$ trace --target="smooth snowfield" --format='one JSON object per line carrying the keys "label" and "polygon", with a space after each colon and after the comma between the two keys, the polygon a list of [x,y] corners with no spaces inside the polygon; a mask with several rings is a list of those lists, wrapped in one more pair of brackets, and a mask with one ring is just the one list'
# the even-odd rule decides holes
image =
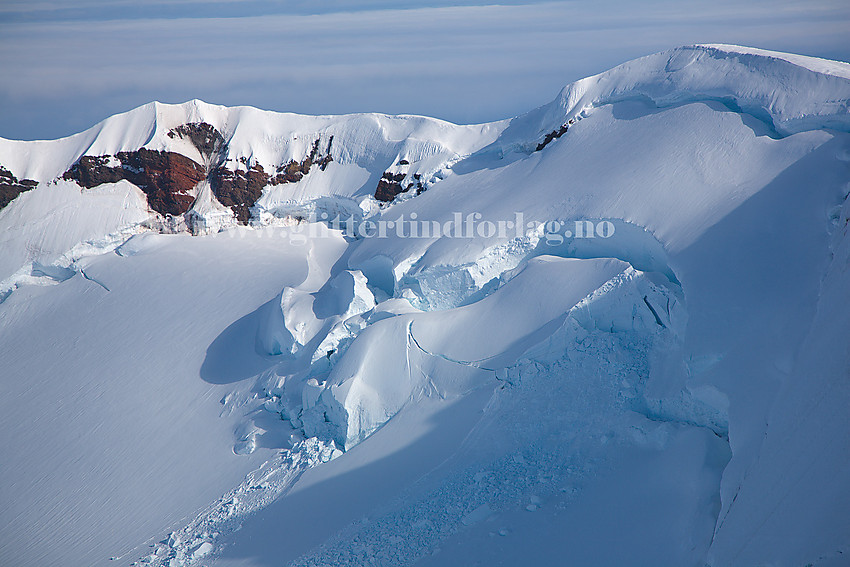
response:
{"label": "smooth snowfield", "polygon": [[[184,521],[234,485],[282,443],[274,434],[260,440],[258,454],[248,457],[234,455],[235,432],[244,417],[242,405],[253,397],[248,384],[225,385],[262,368],[267,361],[255,354],[253,330],[242,332],[254,322],[246,319],[221,353],[211,346],[217,335],[270,300],[283,283],[297,283],[308,274],[308,252],[331,262],[339,247],[331,240],[316,242],[316,248],[289,246],[272,231],[229,234],[206,238],[144,234],[133,238],[114,253],[86,258],[83,270],[57,287],[23,286],[2,304],[2,445],[7,456],[2,460],[2,499],[5,511],[0,522],[3,565],[98,565],[126,553],[171,524]],[[204,373],[203,363],[210,356],[219,362],[214,373]],[[263,278],[245,278],[253,269],[263,273]]]}
{"label": "smooth snowfield", "polygon": [[[0,563],[20,564],[127,565],[500,565],[568,563],[634,565],[842,565],[850,554],[850,442],[847,337],[850,164],[850,64],[728,46],[694,46],[642,58],[566,87],[556,100],[523,116],[489,125],[457,126],[419,117],[303,117],[193,103],[141,107],[75,137],[52,142],[0,144],[0,161],[42,183],[0,213],[8,287],[0,306],[2,374],[2,504]],[[64,191],[71,211],[88,211],[96,196],[50,180],[81,155],[147,147],[192,153],[165,135],[175,125],[200,119],[215,124],[230,142],[229,155],[268,165],[299,157],[318,136],[334,135],[332,164],[292,185],[266,188],[251,225],[204,236],[155,234],[139,224],[148,217],[129,183],[102,186],[101,214],[79,215],[81,229],[29,230],[29,220],[52,214],[50,192]],[[482,221],[524,220],[519,230],[503,235],[356,238],[290,217],[312,209],[379,221],[451,221],[456,213],[480,213]],[[380,208],[370,196],[380,174],[404,160],[428,179],[427,191]],[[616,231],[607,237],[551,239],[551,220],[563,231],[580,220],[609,221]],[[222,212],[209,191],[201,187],[203,213]],[[537,151],[540,141],[567,122],[569,129]]]}

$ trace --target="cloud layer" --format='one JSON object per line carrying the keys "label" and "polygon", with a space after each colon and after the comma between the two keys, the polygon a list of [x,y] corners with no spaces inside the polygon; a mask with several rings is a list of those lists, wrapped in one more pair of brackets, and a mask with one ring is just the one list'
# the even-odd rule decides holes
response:
{"label": "cloud layer", "polygon": [[[0,137],[26,139],[61,137],[85,129],[107,116],[155,100],[174,103],[194,98],[227,105],[250,105],[273,110],[320,114],[372,111],[431,115],[457,122],[480,122],[516,115],[551,100],[564,84],[636,57],[687,43],[731,43],[850,60],[850,44],[845,38],[850,22],[850,9],[842,3],[754,2],[745,5],[729,2],[710,5],[652,1],[637,5],[620,1],[528,3],[517,5],[430,6],[416,9],[387,9],[383,1],[364,2],[355,12],[337,12],[341,3],[323,4],[324,13],[306,14],[276,13],[286,9],[285,3],[219,1],[217,13],[187,0],[161,4],[163,17],[141,17],[124,2],[81,2],[75,18],[52,3],[5,3],[0,19]],[[112,19],[96,19],[98,12]]]}

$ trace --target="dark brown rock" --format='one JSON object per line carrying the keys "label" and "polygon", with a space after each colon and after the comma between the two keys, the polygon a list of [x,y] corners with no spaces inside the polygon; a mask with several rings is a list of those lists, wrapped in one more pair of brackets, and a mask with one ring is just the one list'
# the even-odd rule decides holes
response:
{"label": "dark brown rock", "polygon": [[155,151],[143,148],[133,152],[119,152],[116,157],[121,166],[109,166],[110,156],[84,156],[63,175],[64,179],[74,180],[82,187],[91,188],[104,183],[113,183],[124,179],[138,186],[147,196],[149,207],[160,214],[180,215],[188,211],[194,200],[192,189],[207,176],[204,167],[179,153]]}
{"label": "dark brown rock", "polygon": [[[270,176],[259,163],[246,170],[229,169],[225,163],[209,169],[178,153],[154,151],[143,148],[132,152],[121,152],[114,156],[84,156],[63,175],[63,179],[76,180],[82,187],[89,188],[105,183],[113,183],[124,179],[136,185],[146,193],[150,207],[161,214],[179,215],[186,213],[194,202],[193,189],[201,180],[208,179],[218,201],[231,209],[239,222],[246,223],[250,218],[250,210],[262,194],[263,188],[268,185],[296,182],[309,172],[315,164],[323,171],[332,160],[330,153],[333,140],[332,135],[324,152],[320,150],[321,137],[315,140],[308,155],[300,161],[293,160],[276,168],[275,175]],[[226,147],[224,138],[214,127],[205,123],[190,123],[174,128],[167,134],[171,137],[188,138],[205,157],[206,164],[219,162]],[[243,157],[238,161],[247,166],[248,160]]]}
{"label": "dark brown rock", "polygon": [[320,138],[317,138],[312,145],[311,152],[300,162],[293,160],[276,168],[276,175],[270,178],[270,184],[275,185],[297,182],[310,171],[313,165],[318,165],[323,172],[333,159],[330,153],[333,141],[333,136],[330,136],[327,149],[323,154],[319,151]]}
{"label": "dark brown rock", "polygon": [[206,171],[204,167],[181,154],[170,152],[153,151],[143,148],[134,152],[120,152],[117,157],[121,162],[127,180],[136,185],[146,193],[150,208],[162,214],[180,215],[188,211],[195,199],[192,193],[195,186],[206,178]]}
{"label": "dark brown rock", "polygon": [[247,171],[228,169],[224,166],[220,166],[211,171],[209,179],[214,193],[219,202],[223,205],[231,208],[239,222],[246,223],[251,218],[250,210],[262,194],[262,190],[269,182],[269,176],[261,165],[257,164]]}
{"label": "dark brown rock", "polygon": [[0,164],[0,210],[6,206],[20,194],[33,188],[38,184],[36,180],[24,179],[18,180],[11,172]]}
{"label": "dark brown rock", "polygon": [[200,153],[208,158],[220,152],[225,146],[225,140],[221,134],[216,128],[206,122],[184,124],[175,128],[168,132],[168,136],[172,138],[179,137],[184,138],[188,138],[194,146],[198,149]]}
{"label": "dark brown rock", "polygon": [[276,185],[288,183],[293,183],[299,181],[310,169],[312,165],[308,158],[300,162],[292,161],[277,167],[275,176],[271,178],[271,184]]}
{"label": "dark brown rock", "polygon": [[400,193],[404,192],[404,188],[400,184],[388,181],[383,178],[379,180],[375,193],[376,200],[383,202],[390,202]]}
{"label": "dark brown rock", "polygon": [[124,179],[124,170],[120,167],[111,167],[107,165],[113,156],[82,156],[68,171],[63,174],[63,179],[74,180],[81,186],[87,188],[91,188],[106,183],[114,183]]}
{"label": "dark brown rock", "polygon": [[403,185],[402,182],[407,175],[400,173],[384,172],[378,183],[375,193],[376,200],[383,202],[390,202],[397,196],[408,191],[415,188],[417,196],[426,189],[422,183],[420,174],[413,174],[414,181]]}

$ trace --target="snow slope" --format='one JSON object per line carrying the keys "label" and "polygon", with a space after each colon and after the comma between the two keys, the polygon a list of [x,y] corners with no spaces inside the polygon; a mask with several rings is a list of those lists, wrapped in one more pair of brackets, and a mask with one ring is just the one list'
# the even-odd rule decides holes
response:
{"label": "snow slope", "polygon": [[[193,565],[461,564],[840,565],[849,552],[850,466],[846,345],[850,134],[850,64],[714,44],[685,47],[641,58],[568,86],[553,102],[514,119],[478,126],[457,126],[426,118],[373,115],[307,117],[203,104],[149,105],[109,119],[87,132],[54,142],[0,142],[0,162],[17,176],[41,182],[0,212],[1,272],[9,290],[0,306],[2,373],[3,505],[14,512],[0,520],[0,562],[15,564],[118,564]],[[211,223],[223,231],[212,235],[156,234],[142,194],[126,181],[81,191],[70,181],[54,181],[82,155],[105,155],[146,146],[202,160],[195,147],[166,133],[189,121],[211,123],[228,141],[226,160],[269,167],[301,157],[317,139],[333,139],[331,164],[291,184],[265,187],[250,228]],[[505,234],[411,237],[390,229],[384,237],[343,237],[339,231],[298,219],[311,211],[399,224],[406,219],[443,223],[478,212],[477,222],[523,221]],[[381,206],[370,196],[382,173],[402,169],[427,179],[426,191]],[[590,238],[560,237],[579,220],[608,221],[614,233]],[[222,208],[203,186],[194,210],[210,218]]]}
{"label": "snow slope", "polygon": [[[83,133],[58,140],[26,142],[0,139],[0,163],[20,179],[38,180],[39,187],[22,195],[0,212],[0,228],[5,252],[0,263],[0,291],[11,289],[22,276],[16,273],[28,262],[53,263],[63,253],[80,243],[131,227],[143,221],[156,222],[136,191],[122,199],[93,198],[99,194],[112,194],[103,185],[88,191],[60,179],[82,156],[110,156],[140,148],[178,153],[208,167],[208,159],[186,138],[170,135],[173,129],[187,123],[207,123],[217,129],[224,137],[227,151],[218,158],[225,164],[242,171],[258,166],[272,173],[278,164],[302,160],[315,142],[322,141],[322,148],[329,147],[332,163],[295,183],[268,187],[258,202],[256,216],[266,222],[306,207],[331,211],[360,212],[360,203],[373,193],[382,173],[402,161],[415,162],[403,169],[410,176],[418,175],[425,183],[439,180],[451,163],[493,141],[507,122],[462,127],[431,118],[367,114],[333,117],[304,116],[263,111],[248,107],[226,108],[196,100],[179,105],[152,103],[107,119]],[[225,209],[208,192],[197,188],[198,199],[192,209],[203,225],[216,229],[233,224]],[[55,230],[43,229],[48,224],[57,226]],[[28,275],[32,267],[26,266],[23,273]],[[39,218],[38,226],[30,221]]]}
{"label": "snow slope", "polygon": [[[246,241],[223,234],[208,239],[150,234],[136,235],[114,252],[81,259],[77,273],[56,287],[22,286],[2,304],[3,422],[2,500],[5,510],[0,528],[3,565],[46,564],[94,565],[126,552],[169,524],[183,521],[241,480],[282,442],[275,432],[259,441],[262,448],[251,458],[233,453],[234,433],[242,424],[241,406],[254,397],[249,385],[237,380],[265,366],[268,362],[257,354],[245,365],[231,368],[226,363],[242,349],[253,355],[253,341],[237,327],[227,347],[235,352],[221,352],[210,346],[220,333],[270,299],[282,283],[295,283],[307,275],[311,256],[329,262],[340,249],[331,239],[309,248],[295,248],[271,234],[251,233],[251,255],[244,254]],[[221,358],[214,372],[205,372],[204,360],[213,355]],[[263,278],[244,279],[251,270],[261,270]],[[241,326],[251,327],[250,317]]]}
{"label": "snow slope", "polygon": [[57,178],[83,155],[111,155],[140,148],[172,151],[203,163],[203,157],[187,139],[167,135],[173,128],[187,123],[206,122],[220,131],[228,143],[228,159],[250,158],[268,166],[301,156],[314,140],[313,134],[334,135],[338,150],[333,156],[340,163],[365,163],[393,150],[413,158],[440,152],[464,151],[487,142],[502,123],[460,126],[427,117],[360,114],[341,116],[310,116],[264,111],[250,107],[225,107],[194,100],[183,104],[173,105],[154,102],[109,118],[86,131],[60,140],[44,141],[19,141],[0,139],[0,154],[6,167],[18,177],[44,182]]}

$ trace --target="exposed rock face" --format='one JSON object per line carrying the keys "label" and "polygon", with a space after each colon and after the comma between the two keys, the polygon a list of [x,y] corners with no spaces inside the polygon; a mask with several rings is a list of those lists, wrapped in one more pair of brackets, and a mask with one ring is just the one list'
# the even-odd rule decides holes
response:
{"label": "exposed rock face", "polygon": [[553,131],[546,134],[543,141],[538,144],[535,151],[539,151],[545,148],[548,144],[554,140],[559,138],[568,131],[569,126],[573,124],[573,120],[571,119],[566,123],[565,123],[558,129]]}
{"label": "exposed rock face", "polygon": [[11,172],[0,165],[0,208],[1,210],[20,194],[33,188],[37,185],[37,181],[26,179],[18,180]]}
{"label": "exposed rock face", "polygon": [[152,209],[163,214],[179,215],[188,211],[194,200],[193,189],[198,183],[206,178],[206,168],[178,153],[153,151],[142,148],[135,152],[122,152],[117,156],[122,163],[126,179],[137,186],[145,192]]}
{"label": "exposed rock face", "polygon": [[119,166],[111,165],[114,161],[112,156],[82,156],[78,162],[69,170],[63,175],[63,179],[74,180],[82,187],[91,188],[106,183],[114,183],[124,179],[124,172],[123,168]]}
{"label": "exposed rock face", "polygon": [[178,153],[154,151],[143,148],[132,152],[120,152],[115,156],[84,156],[63,175],[64,179],[74,180],[83,187],[90,188],[106,183],[113,183],[124,179],[138,186],[147,196],[149,206],[160,214],[180,215],[188,211],[194,200],[193,187],[206,178],[206,172],[203,166]]}
{"label": "exposed rock face", "polygon": [[281,165],[277,167],[275,176],[270,179],[270,184],[275,185],[300,181],[299,180],[309,172],[313,165],[318,165],[323,172],[329,164],[333,160],[330,154],[334,136],[330,136],[327,147],[324,153],[320,153],[319,146],[321,139],[317,138],[313,144],[309,155],[299,162],[292,160],[286,164]]}
{"label": "exposed rock face", "polygon": [[[321,138],[317,138],[312,145],[310,153],[300,161],[292,160],[276,167],[274,175],[267,174],[260,164],[255,164],[246,171],[239,169],[230,169],[224,164],[212,170],[209,178],[214,194],[220,203],[231,208],[239,222],[245,223],[251,218],[250,210],[262,194],[263,189],[268,185],[278,185],[300,181],[316,164],[323,172],[332,160],[330,153],[333,141],[332,135],[324,152],[320,151]],[[247,161],[243,158],[242,162],[247,166]]]}
{"label": "exposed rock face", "polygon": [[219,131],[210,124],[201,122],[184,124],[169,131],[168,136],[171,138],[188,138],[201,154],[208,158],[220,152],[225,146],[225,140]]}
{"label": "exposed rock face", "polygon": [[248,159],[242,158],[240,167],[228,167],[227,161],[222,162],[227,146],[222,134],[208,123],[187,123],[172,129],[167,136],[189,139],[202,155],[206,165],[202,165],[189,158],[174,152],[156,151],[143,148],[130,152],[120,152],[114,156],[83,156],[63,175],[63,179],[74,180],[83,187],[90,188],[106,183],[113,183],[124,179],[136,185],[146,193],[150,208],[163,215],[181,216],[190,209],[195,199],[194,187],[207,178],[217,200],[231,209],[239,222],[246,223],[250,220],[251,210],[266,186],[297,182],[310,172],[314,164],[324,171],[333,159],[330,154],[333,139],[331,135],[324,151],[320,149],[322,140],[319,136],[313,143],[309,154],[300,161],[292,160],[277,167],[272,175],[266,172],[261,164],[255,163],[249,167]]}
{"label": "exposed rock face", "polygon": [[375,198],[379,201],[386,202],[392,201],[396,196],[405,191],[401,183],[406,176],[402,173],[398,173],[384,172],[378,183],[375,194]]}
{"label": "exposed rock face", "polygon": [[245,224],[250,218],[250,210],[262,194],[262,190],[269,183],[269,176],[260,164],[256,164],[247,171],[228,169],[224,166],[219,166],[212,171],[209,177],[211,186],[216,197],[221,204],[232,209],[238,221]]}
{"label": "exposed rock face", "polygon": [[[189,210],[195,198],[193,190],[196,185],[207,177],[207,169],[193,160],[178,153],[141,149],[130,152],[120,152],[114,156],[84,156],[63,175],[64,179],[74,180],[83,187],[90,188],[106,183],[113,183],[124,179],[138,186],[147,196],[149,207],[162,215],[182,215]],[[224,146],[224,138],[214,127],[206,123],[188,123],[173,129],[168,133],[169,137],[188,138],[191,142],[207,160],[221,151]]]}
{"label": "exposed rock face", "polygon": [[[379,181],[375,194],[376,200],[384,202],[391,202],[398,195],[409,191],[415,188],[417,196],[426,189],[421,180],[421,175],[417,173],[413,175],[413,181],[403,182],[408,175],[400,173],[385,172]],[[398,165],[407,165],[408,163],[405,159]]]}

